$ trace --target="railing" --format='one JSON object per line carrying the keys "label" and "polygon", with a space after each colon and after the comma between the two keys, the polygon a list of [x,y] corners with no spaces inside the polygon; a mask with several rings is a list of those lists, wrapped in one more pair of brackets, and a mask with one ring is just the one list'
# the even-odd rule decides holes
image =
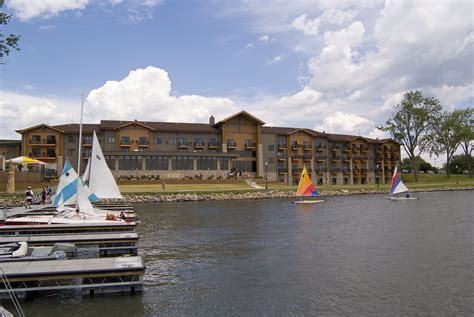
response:
{"label": "railing", "polygon": [[321,173],[328,171],[327,170],[327,168],[316,168],[316,172]]}
{"label": "railing", "polygon": [[339,145],[334,145],[331,147],[332,151],[336,151],[341,149],[341,146]]}
{"label": "railing", "polygon": [[227,142],[227,148],[235,148],[237,147],[237,143],[235,142]]}
{"label": "railing", "polygon": [[344,151],[350,151],[350,148],[346,146],[343,146],[342,149]]}
{"label": "railing", "polygon": [[278,171],[280,173],[287,173],[288,171],[288,169],[286,168],[279,168]]}
{"label": "railing", "polygon": [[332,160],[340,160],[341,158],[341,156],[333,155],[331,157]]}
{"label": "railing", "polygon": [[120,146],[130,146],[131,144],[130,140],[121,140],[120,142]]}
{"label": "railing", "polygon": [[186,141],[178,141],[178,147],[189,147],[190,142]]}
{"label": "railing", "polygon": [[350,168],[342,168],[342,172],[346,173],[350,173],[351,169],[350,171]]}
{"label": "railing", "polygon": [[291,148],[296,150],[300,148],[301,146],[301,144],[296,143],[292,143],[291,146]]}
{"label": "railing", "polygon": [[208,142],[208,147],[211,148],[217,148],[219,147],[219,143],[215,142]]}
{"label": "railing", "polygon": [[30,139],[29,142],[30,144],[47,145],[56,145],[56,143],[57,143],[55,139],[51,140],[45,139],[40,139],[36,140],[34,139]]}
{"label": "railing", "polygon": [[278,150],[286,150],[287,146],[286,144],[280,143],[278,145]]}
{"label": "railing", "polygon": [[246,149],[251,149],[255,148],[255,143],[251,142],[246,142],[244,145]]}
{"label": "railing", "polygon": [[331,172],[333,173],[337,172],[341,172],[342,169],[340,168],[331,168]]}
{"label": "railing", "polygon": [[346,160],[344,161],[350,160],[349,156],[345,155],[343,155],[342,158],[342,160]]}
{"label": "railing", "polygon": [[41,152],[37,153],[29,153],[30,158],[31,157],[38,158],[40,157],[43,158],[55,158],[56,156],[56,152],[50,153],[44,152]]}
{"label": "railing", "polygon": [[328,156],[322,155],[316,155],[316,159],[319,160],[325,160],[327,157]]}
{"label": "railing", "polygon": [[13,304],[17,312],[19,317],[25,317],[25,314],[22,309],[18,299],[3,269],[4,268],[0,268],[0,279],[1,281],[4,285],[9,297]]}
{"label": "railing", "polygon": [[194,147],[199,148],[201,148],[205,146],[205,143],[203,142],[194,142]]}
{"label": "railing", "polygon": [[303,144],[303,150],[306,151],[310,151],[312,149],[311,145],[307,144]]}
{"label": "railing", "polygon": [[311,161],[312,159],[312,157],[310,156],[305,156],[307,155],[303,156],[303,159],[306,161]]}
{"label": "railing", "polygon": [[301,159],[301,156],[299,155],[291,155],[291,159],[296,161]]}
{"label": "railing", "polygon": [[362,156],[361,155],[360,160],[365,161],[368,159],[367,156]]}
{"label": "railing", "polygon": [[322,150],[326,149],[326,146],[321,144],[317,145],[316,146],[317,151],[318,150]]}

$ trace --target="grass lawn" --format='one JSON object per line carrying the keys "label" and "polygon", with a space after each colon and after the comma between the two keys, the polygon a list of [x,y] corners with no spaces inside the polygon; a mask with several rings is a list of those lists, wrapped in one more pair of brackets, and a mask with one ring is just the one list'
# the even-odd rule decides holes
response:
{"label": "grass lawn", "polygon": [[[258,191],[247,185],[244,181],[227,183],[223,179],[217,183],[205,183],[201,184],[197,183],[190,184],[188,183],[166,184],[166,188],[163,192],[161,182],[141,184],[123,184],[119,186],[122,193],[168,193],[191,192],[201,193],[216,192],[235,192]],[[425,189],[449,187],[474,187],[474,178],[471,179],[464,175],[452,175],[449,179],[446,175],[438,174],[419,174],[419,182],[415,183],[413,174],[405,174],[401,177],[409,189]],[[375,185],[377,184],[360,184],[358,185],[334,185],[316,186],[321,192],[333,190],[384,190],[388,191],[390,185],[386,184]],[[268,183],[268,190],[295,191],[297,186],[287,186],[280,183]],[[16,191],[17,194],[23,195],[25,189],[21,188]],[[256,180],[260,186],[265,186],[264,180]],[[32,188],[35,193],[39,192],[42,188]],[[8,196],[10,194],[0,193],[0,196]]]}

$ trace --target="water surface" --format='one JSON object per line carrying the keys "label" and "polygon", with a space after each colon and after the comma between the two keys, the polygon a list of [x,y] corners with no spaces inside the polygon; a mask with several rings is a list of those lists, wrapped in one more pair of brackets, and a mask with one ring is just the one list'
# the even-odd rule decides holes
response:
{"label": "water surface", "polygon": [[125,316],[184,315],[195,316],[258,315],[464,315],[474,315],[474,268],[473,217],[474,195],[472,191],[421,193],[418,201],[393,202],[383,199],[384,195],[364,195],[327,198],[325,204],[307,205],[293,205],[287,199],[271,200],[138,204],[134,206],[142,221],[139,227],[141,253],[145,258],[147,268],[144,294],[88,297],[82,298],[69,294],[39,298],[23,304],[28,316]]}

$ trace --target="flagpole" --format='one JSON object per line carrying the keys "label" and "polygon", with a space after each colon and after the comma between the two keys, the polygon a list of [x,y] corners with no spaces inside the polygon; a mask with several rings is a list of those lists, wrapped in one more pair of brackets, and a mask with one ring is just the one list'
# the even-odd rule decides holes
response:
{"label": "flagpole", "polygon": [[[79,175],[80,175],[81,158],[82,138],[82,125],[83,115],[84,99],[84,95],[82,95],[81,108],[80,122],[79,131],[79,137],[78,152],[77,171],[78,175],[76,193],[77,191],[77,195],[79,195],[79,186],[83,185],[81,183],[80,185],[81,179]],[[76,210],[78,207],[78,199],[76,199]]]}

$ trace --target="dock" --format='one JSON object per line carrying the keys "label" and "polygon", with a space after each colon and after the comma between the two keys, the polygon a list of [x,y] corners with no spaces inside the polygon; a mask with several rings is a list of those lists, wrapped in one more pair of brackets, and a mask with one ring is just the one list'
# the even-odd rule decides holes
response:
{"label": "dock", "polygon": [[138,256],[126,257],[85,259],[16,262],[6,263],[2,263],[3,276],[7,278],[11,286],[11,290],[3,281],[0,284],[0,297],[4,298],[8,298],[8,294],[12,289],[17,297],[24,298],[30,293],[35,292],[65,290],[78,290],[84,295],[90,295],[106,293],[129,292],[133,293],[142,290],[143,278],[145,267],[142,257]]}
{"label": "dock", "polygon": [[0,237],[5,236],[20,236],[25,235],[29,236],[34,235],[61,235],[70,234],[93,233],[129,232],[134,232],[136,225],[133,221],[129,223],[121,223],[99,224],[62,224],[40,225],[0,225]]}

